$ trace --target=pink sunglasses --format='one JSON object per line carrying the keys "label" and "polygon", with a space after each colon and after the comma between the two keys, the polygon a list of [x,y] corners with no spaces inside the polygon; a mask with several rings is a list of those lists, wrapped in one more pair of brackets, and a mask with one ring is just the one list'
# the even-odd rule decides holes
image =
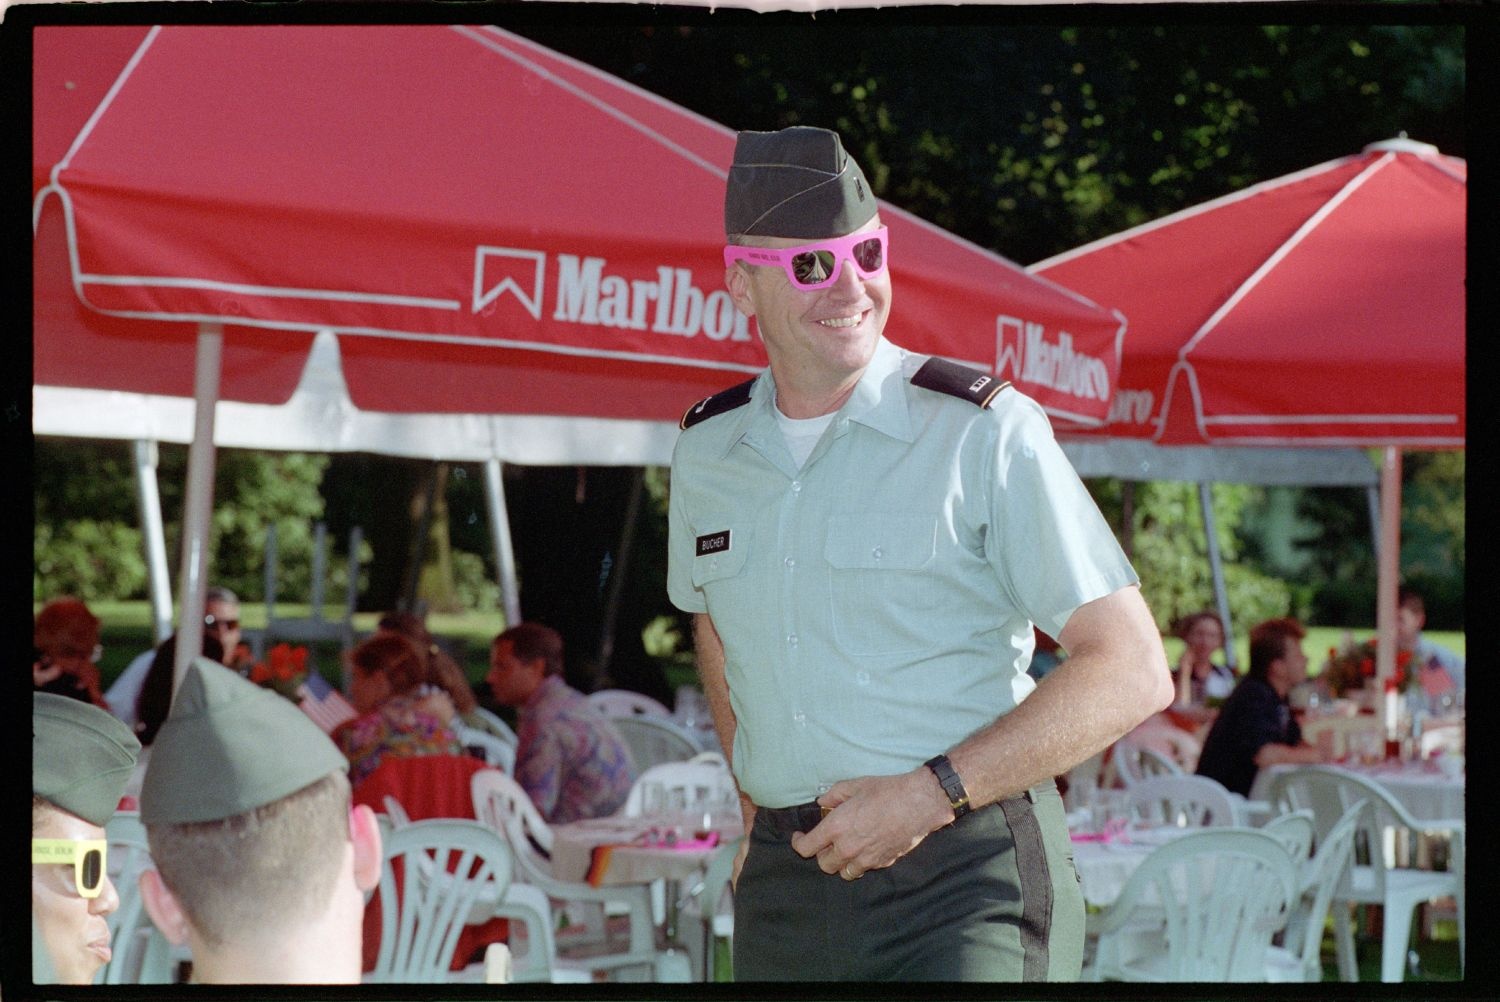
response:
{"label": "pink sunglasses", "polygon": [[732,245],[725,246],[724,259],[727,267],[740,259],[756,265],[781,266],[795,288],[809,291],[825,288],[837,281],[843,261],[847,258],[853,263],[856,273],[863,279],[873,278],[885,269],[887,262],[888,228],[881,227],[876,230],[853,234],[832,240],[815,242],[784,249],[778,249]]}

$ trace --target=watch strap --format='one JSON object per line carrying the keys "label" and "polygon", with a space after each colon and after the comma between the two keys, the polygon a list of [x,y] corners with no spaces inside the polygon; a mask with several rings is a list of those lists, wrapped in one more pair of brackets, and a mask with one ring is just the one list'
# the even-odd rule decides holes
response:
{"label": "watch strap", "polygon": [[946,755],[940,754],[924,763],[925,767],[932,771],[939,781],[948,799],[956,820],[972,810],[967,792],[961,780]]}

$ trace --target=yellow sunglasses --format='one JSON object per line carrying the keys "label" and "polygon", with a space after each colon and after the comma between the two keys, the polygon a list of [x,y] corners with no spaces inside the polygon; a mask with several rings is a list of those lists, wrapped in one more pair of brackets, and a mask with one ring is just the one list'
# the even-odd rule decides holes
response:
{"label": "yellow sunglasses", "polygon": [[101,895],[105,872],[107,840],[41,839],[33,838],[31,862],[35,864],[72,864],[74,868],[75,885],[79,895],[87,900]]}

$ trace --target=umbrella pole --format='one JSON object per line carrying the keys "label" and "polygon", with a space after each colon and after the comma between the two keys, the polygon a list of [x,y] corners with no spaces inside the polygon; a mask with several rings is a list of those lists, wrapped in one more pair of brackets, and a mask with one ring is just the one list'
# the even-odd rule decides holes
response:
{"label": "umbrella pole", "polygon": [[[1385,681],[1394,675],[1397,642],[1396,605],[1399,571],[1402,456],[1399,447],[1387,446],[1383,451],[1381,472],[1380,513],[1381,540],[1378,552],[1376,692],[1384,692]],[[1382,719],[1388,734],[1396,725],[1396,720]],[[1388,714],[1383,698],[1379,703],[1383,717]]]}
{"label": "umbrella pole", "polygon": [[492,458],[484,462],[486,493],[488,504],[501,601],[507,629],[522,622],[511,532],[503,484],[502,465],[499,459]]}
{"label": "umbrella pole", "polygon": [[1225,654],[1227,666],[1232,669],[1237,668],[1237,662],[1222,562],[1217,540],[1216,525],[1212,507],[1211,482],[1198,483],[1200,504],[1207,541],[1217,608],[1223,624],[1225,639]]}
{"label": "umbrella pole", "polygon": [[182,603],[174,663],[173,695],[174,701],[189,664],[202,651],[203,615],[206,595],[210,528],[216,456],[214,440],[215,413],[220,383],[223,331],[222,324],[200,323],[197,345],[194,389],[196,402],[194,434],[189,453],[187,490],[184,508],[180,594]]}
{"label": "umbrella pole", "polygon": [[171,589],[165,549],[163,523],[157,477],[158,450],[156,441],[138,439],[133,442],[134,470],[140,523],[142,527],[153,621],[153,646],[161,644],[171,635],[172,610]]}

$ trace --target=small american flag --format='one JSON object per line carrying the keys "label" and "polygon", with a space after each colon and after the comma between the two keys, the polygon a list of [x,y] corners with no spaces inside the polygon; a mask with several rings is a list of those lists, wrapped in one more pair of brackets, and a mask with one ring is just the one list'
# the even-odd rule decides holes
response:
{"label": "small american flag", "polygon": [[341,693],[315,672],[310,672],[305,683],[297,688],[300,699],[299,705],[303,712],[326,733],[331,733],[340,723],[358,716],[354,709]]}

